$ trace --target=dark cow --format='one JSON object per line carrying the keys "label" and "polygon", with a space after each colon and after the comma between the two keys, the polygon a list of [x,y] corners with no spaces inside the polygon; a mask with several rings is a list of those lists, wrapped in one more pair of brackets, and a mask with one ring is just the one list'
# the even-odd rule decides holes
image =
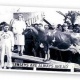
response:
{"label": "dark cow", "polygon": [[28,32],[29,34],[29,29],[30,31],[31,36],[33,36],[33,39],[30,40],[32,40],[28,46],[26,43],[27,47],[31,46],[30,47],[32,46],[33,47],[28,49],[32,49],[29,51],[33,51],[34,54],[35,52],[35,56],[42,57],[43,54],[45,54],[45,59],[43,60],[49,60],[50,59],[50,55],[49,48],[52,48],[56,50],[63,51],[68,51],[71,53],[69,54],[70,56],[69,60],[71,58],[71,54],[73,53],[77,53],[76,47],[75,44],[75,40],[68,31],[68,35],[66,32],[63,32],[55,30],[49,30],[47,34],[45,33],[45,29],[44,29],[42,24],[39,25],[35,27],[29,27],[25,30],[23,34],[26,34],[24,35],[28,34],[28,36],[29,36]]}
{"label": "dark cow", "polygon": [[49,60],[50,59],[49,56],[47,56],[48,51],[49,47],[48,49],[47,35],[46,35],[44,30],[42,30],[42,24],[39,24],[38,26],[34,28],[35,27],[27,27],[27,28],[23,33],[25,36],[26,41],[25,44],[26,42],[25,47],[25,53],[30,54],[30,53],[34,53],[35,56],[39,57],[43,57],[44,58],[45,56],[45,60]]}

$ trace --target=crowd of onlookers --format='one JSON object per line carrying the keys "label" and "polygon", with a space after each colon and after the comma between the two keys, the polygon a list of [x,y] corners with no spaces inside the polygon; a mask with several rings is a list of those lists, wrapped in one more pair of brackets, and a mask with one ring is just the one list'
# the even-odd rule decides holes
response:
{"label": "crowd of onlookers", "polygon": [[80,33],[80,25],[79,24],[69,25],[66,23],[62,24],[64,25],[58,24],[57,26],[58,30],[62,31],[62,32],[66,30],[72,31],[76,33]]}

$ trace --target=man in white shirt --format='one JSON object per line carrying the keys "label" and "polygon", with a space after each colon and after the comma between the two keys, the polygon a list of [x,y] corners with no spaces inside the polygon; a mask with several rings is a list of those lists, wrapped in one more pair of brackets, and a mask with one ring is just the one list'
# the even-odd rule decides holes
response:
{"label": "man in white shirt", "polygon": [[1,67],[4,68],[4,58],[6,53],[7,57],[7,67],[10,68],[12,67],[12,62],[11,58],[12,56],[12,52],[14,48],[14,37],[12,32],[10,31],[9,30],[9,25],[6,23],[5,23],[3,28],[1,32],[0,30],[0,48],[1,52],[0,50],[1,60]]}

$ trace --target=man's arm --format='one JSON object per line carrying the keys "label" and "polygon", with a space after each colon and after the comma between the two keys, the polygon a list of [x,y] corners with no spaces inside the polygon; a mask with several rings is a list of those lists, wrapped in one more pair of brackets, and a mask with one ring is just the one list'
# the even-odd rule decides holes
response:
{"label": "man's arm", "polygon": [[27,29],[32,29],[38,36],[38,31],[33,27],[27,27]]}
{"label": "man's arm", "polygon": [[13,52],[14,46],[14,35],[11,31],[11,49]]}

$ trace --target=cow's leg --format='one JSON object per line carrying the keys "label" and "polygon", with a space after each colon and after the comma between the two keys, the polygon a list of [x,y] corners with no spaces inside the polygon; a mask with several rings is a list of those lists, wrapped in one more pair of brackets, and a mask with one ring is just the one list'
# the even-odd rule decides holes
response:
{"label": "cow's leg", "polygon": [[62,61],[63,61],[62,55],[60,50],[59,52],[61,62]]}
{"label": "cow's leg", "polygon": [[68,62],[71,63],[73,59],[73,55],[71,51],[69,52],[68,53]]}
{"label": "cow's leg", "polygon": [[35,57],[36,57],[37,54],[36,53],[35,49],[33,47],[32,51]]}
{"label": "cow's leg", "polygon": [[50,49],[48,49],[47,58],[49,61],[50,57]]}
{"label": "cow's leg", "polygon": [[40,48],[40,54],[39,55],[41,59],[42,57],[42,55],[44,52],[43,48]]}
{"label": "cow's leg", "polygon": [[47,52],[44,48],[45,58],[44,57],[43,61],[47,61],[48,59],[48,50]]}
{"label": "cow's leg", "polygon": [[45,46],[44,45],[45,56],[44,61],[46,61],[50,60],[50,51],[48,45],[49,44],[44,44]]}
{"label": "cow's leg", "polygon": [[45,57],[43,61],[46,61],[50,60],[50,50],[49,50],[45,53]]}
{"label": "cow's leg", "polygon": [[40,49],[39,44],[40,43],[36,42],[34,48],[35,53],[34,53],[36,57],[39,57]]}
{"label": "cow's leg", "polygon": [[45,54],[45,57],[43,61],[47,61],[47,54]]}

